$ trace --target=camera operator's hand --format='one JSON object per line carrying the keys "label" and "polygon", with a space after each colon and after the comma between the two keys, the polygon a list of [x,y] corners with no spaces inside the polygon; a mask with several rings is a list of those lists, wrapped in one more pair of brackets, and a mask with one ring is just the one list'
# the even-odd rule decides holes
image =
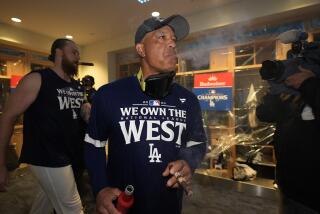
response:
{"label": "camera operator's hand", "polygon": [[285,80],[285,84],[288,86],[290,86],[296,89],[298,89],[305,80],[311,77],[314,77],[315,75],[312,71],[305,69],[300,66],[299,65],[299,69],[300,71],[295,74],[294,74],[290,76]]}
{"label": "camera operator's hand", "polygon": [[179,185],[176,176],[173,176],[177,173],[179,173],[180,177],[183,177],[187,184],[190,184],[191,182],[192,175],[192,171],[188,163],[184,160],[176,160],[178,161],[170,162],[168,165],[162,175],[165,176],[173,175],[167,182],[167,186],[170,187],[176,188],[180,186]]}
{"label": "camera operator's hand", "polygon": [[103,189],[99,191],[99,192],[96,199],[96,209],[97,213],[102,214],[121,214],[116,208],[113,203],[113,202],[121,193],[121,191],[117,188],[113,188],[107,187]]}

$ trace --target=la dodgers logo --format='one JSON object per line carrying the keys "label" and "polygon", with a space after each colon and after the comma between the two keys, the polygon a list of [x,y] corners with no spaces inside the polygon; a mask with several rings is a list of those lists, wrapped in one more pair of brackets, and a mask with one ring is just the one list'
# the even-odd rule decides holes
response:
{"label": "la dodgers logo", "polygon": [[159,159],[161,158],[161,154],[158,153],[158,149],[157,148],[153,148],[154,144],[149,144],[150,151],[149,154],[148,158],[150,158],[149,162],[152,163],[156,162],[158,163],[163,162]]}
{"label": "la dodgers logo", "polygon": [[72,113],[73,119],[77,119],[78,117],[74,109],[72,109]]}

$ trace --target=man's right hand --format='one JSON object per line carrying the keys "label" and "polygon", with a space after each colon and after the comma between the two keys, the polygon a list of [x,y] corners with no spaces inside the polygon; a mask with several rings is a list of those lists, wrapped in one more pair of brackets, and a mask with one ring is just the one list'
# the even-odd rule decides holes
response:
{"label": "man's right hand", "polygon": [[0,169],[0,192],[5,192],[6,190],[5,186],[9,185],[8,184],[8,174],[6,166],[1,166]]}
{"label": "man's right hand", "polygon": [[285,84],[288,86],[290,86],[296,89],[300,88],[301,84],[307,79],[315,76],[315,75],[311,70],[305,69],[300,66],[299,65],[299,69],[300,71],[290,76],[285,80]]}
{"label": "man's right hand", "polygon": [[107,187],[99,191],[96,200],[96,209],[97,213],[102,214],[122,214],[117,210],[112,202],[113,201],[119,196],[121,192],[118,188],[113,188]]}

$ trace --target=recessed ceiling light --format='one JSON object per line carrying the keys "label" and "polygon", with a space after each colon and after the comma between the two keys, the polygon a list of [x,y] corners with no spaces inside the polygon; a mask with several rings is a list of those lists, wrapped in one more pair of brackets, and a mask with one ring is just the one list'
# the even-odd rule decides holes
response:
{"label": "recessed ceiling light", "polygon": [[71,35],[66,35],[65,37],[68,39],[73,39],[73,36]]}
{"label": "recessed ceiling light", "polygon": [[18,23],[22,22],[22,20],[18,18],[14,17],[13,17],[10,19],[14,22]]}
{"label": "recessed ceiling light", "polygon": [[151,13],[152,17],[159,17],[160,15],[160,13],[156,11],[155,11]]}
{"label": "recessed ceiling light", "polygon": [[136,0],[140,3],[143,4],[149,2],[151,0]]}

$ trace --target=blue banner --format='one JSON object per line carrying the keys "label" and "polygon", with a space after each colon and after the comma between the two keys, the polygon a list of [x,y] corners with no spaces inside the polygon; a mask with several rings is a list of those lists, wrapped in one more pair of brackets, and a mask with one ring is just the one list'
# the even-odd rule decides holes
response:
{"label": "blue banner", "polygon": [[232,93],[232,87],[225,87],[223,88],[194,88],[192,89],[194,93],[197,97],[199,101],[202,110],[211,110],[226,111],[230,111],[232,108],[232,100],[233,102]]}

